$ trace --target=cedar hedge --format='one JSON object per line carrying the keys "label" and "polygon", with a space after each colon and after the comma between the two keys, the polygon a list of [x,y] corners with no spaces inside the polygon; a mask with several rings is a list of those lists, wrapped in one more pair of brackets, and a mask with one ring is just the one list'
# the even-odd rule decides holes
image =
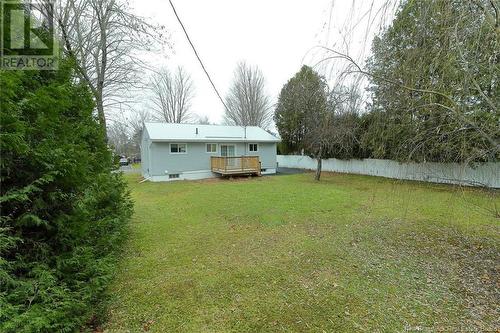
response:
{"label": "cedar hedge", "polygon": [[93,101],[86,86],[76,81],[72,61],[63,58],[58,71],[0,71],[1,132],[0,137],[1,160],[0,217],[0,332],[72,332],[80,329],[92,318],[101,316],[103,293],[114,272],[121,242],[126,234],[126,227],[132,211],[132,203],[122,175],[113,171],[116,167],[105,139],[105,134],[93,115]]}

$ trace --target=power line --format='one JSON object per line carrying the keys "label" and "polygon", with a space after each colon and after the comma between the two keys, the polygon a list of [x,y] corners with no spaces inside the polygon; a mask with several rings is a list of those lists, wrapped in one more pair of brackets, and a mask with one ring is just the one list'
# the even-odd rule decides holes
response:
{"label": "power line", "polygon": [[193,50],[201,66],[204,71],[214,90],[221,102],[224,106],[227,111],[229,109],[228,108],[225,103],[218,91],[210,76],[203,63],[200,57],[185,28],[179,16],[178,15],[173,3],[172,0],[169,0],[169,2],[177,19],[181,26],[187,39]]}

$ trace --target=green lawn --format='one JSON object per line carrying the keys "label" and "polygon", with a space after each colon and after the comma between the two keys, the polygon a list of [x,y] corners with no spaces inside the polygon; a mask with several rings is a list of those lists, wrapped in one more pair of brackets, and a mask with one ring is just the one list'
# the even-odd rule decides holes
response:
{"label": "green lawn", "polygon": [[315,182],[311,174],[228,180],[184,181],[165,183],[139,183],[139,175],[128,175],[135,206],[135,214],[130,227],[130,236],[118,275],[109,292],[111,296],[108,321],[104,328],[112,332],[305,332],[374,331],[495,330],[499,329],[500,221],[494,207],[500,208],[500,195],[474,190],[441,185],[396,181],[366,176],[325,174],[320,182]]}

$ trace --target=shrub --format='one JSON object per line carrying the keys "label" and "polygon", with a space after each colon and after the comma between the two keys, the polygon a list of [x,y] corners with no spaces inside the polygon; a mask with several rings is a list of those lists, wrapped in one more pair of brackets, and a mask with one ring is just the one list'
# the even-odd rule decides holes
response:
{"label": "shrub", "polygon": [[113,173],[115,166],[105,140],[104,132],[93,115],[93,103],[87,88],[75,80],[72,63],[65,59],[57,71],[16,71],[0,72],[1,133],[0,138],[1,157],[0,277],[0,332],[71,332],[81,328],[90,317],[94,316],[101,297],[114,269],[117,251],[126,231],[126,223],[131,215],[132,205],[121,174]]}

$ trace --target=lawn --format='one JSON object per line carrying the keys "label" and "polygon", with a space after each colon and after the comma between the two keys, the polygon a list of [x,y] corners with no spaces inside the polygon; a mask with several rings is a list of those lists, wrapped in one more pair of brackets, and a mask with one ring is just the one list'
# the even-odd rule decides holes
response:
{"label": "lawn", "polygon": [[320,182],[315,182],[311,174],[292,175],[228,180],[183,181],[167,183],[139,183],[139,175],[127,175],[136,207],[130,230],[130,236],[117,277],[109,292],[111,296],[107,323],[103,329],[113,332],[279,332],[420,331],[500,330],[500,279],[500,220],[494,208],[500,209],[500,195],[478,190],[431,184],[395,181],[381,178],[355,175],[325,174]]}

